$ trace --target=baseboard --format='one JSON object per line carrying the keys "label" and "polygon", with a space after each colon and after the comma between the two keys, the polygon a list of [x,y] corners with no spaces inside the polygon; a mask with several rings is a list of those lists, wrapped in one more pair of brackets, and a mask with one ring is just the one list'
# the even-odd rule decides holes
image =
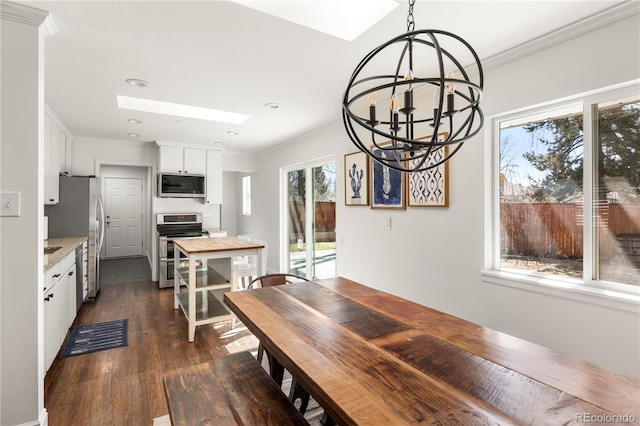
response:
{"label": "baseboard", "polygon": [[16,425],[17,426],[48,426],[48,411],[44,408],[43,408],[37,421],[33,421],[20,424]]}

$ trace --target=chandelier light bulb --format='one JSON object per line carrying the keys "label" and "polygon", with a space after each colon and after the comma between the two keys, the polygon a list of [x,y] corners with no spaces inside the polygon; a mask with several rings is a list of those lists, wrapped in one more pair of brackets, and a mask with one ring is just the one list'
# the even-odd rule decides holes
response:
{"label": "chandelier light bulb", "polygon": [[[405,82],[406,81],[412,82],[414,78],[413,72],[410,68],[405,75],[404,78]],[[412,91],[413,89],[413,84],[411,83],[407,85],[406,91]]]}
{"label": "chandelier light bulb", "polygon": [[[456,86],[453,82],[449,81],[448,80],[445,84],[447,92],[445,93],[450,94],[454,94],[456,90]],[[448,71],[446,75],[446,79],[454,79],[455,75],[453,71]]]}
{"label": "chandelier light bulb", "polygon": [[369,105],[372,106],[376,106],[377,102],[377,95],[375,91],[369,94]]}
{"label": "chandelier light bulb", "polygon": [[391,98],[391,111],[393,114],[397,114],[399,111],[399,107],[398,102],[399,104],[398,98],[395,93],[394,93]]}

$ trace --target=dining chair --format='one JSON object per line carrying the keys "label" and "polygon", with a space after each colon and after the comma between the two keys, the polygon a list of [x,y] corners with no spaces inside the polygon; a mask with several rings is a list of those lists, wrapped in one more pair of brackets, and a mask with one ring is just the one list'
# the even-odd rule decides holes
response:
{"label": "dining chair", "polygon": [[[269,287],[305,281],[310,281],[304,277],[295,274],[287,273],[273,273],[260,276],[255,278],[250,282],[248,287],[249,289],[261,287]],[[258,348],[257,361],[262,362],[264,351],[264,347],[260,341]]]}
{"label": "dining chair", "polygon": [[[250,289],[270,287],[295,283],[300,282],[309,281],[307,278],[297,275],[289,273],[274,273],[260,276],[252,280],[248,287]],[[309,403],[310,395],[297,383],[296,379],[292,377],[292,381],[288,399],[295,403],[298,398],[301,402],[299,411],[304,414]],[[267,351],[267,357],[269,364],[271,375],[278,385],[282,387],[283,371],[284,371],[280,365],[276,368],[275,363],[277,363]],[[266,352],[261,342],[259,342],[257,356],[258,363],[262,363],[263,355]]]}
{"label": "dining chair", "polygon": [[[262,252],[262,262],[259,266],[258,263],[257,256],[253,255],[245,256],[236,256],[231,259],[231,271],[232,291],[245,290],[249,287],[252,280],[260,275],[265,273],[268,250],[268,244],[264,241],[252,240],[265,246]],[[246,240],[250,240],[250,238],[244,235],[239,235],[238,237]]]}

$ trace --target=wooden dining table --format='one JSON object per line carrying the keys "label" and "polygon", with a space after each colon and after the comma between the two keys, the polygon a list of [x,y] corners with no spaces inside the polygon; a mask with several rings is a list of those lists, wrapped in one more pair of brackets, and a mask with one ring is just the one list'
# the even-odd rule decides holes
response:
{"label": "wooden dining table", "polygon": [[525,424],[555,425],[591,423],[622,424],[640,423],[640,380],[624,376],[581,360],[366,286],[347,279],[339,277],[328,279],[228,293],[224,297],[225,303],[260,341],[268,353],[287,370],[339,425],[383,425],[428,424],[448,425]]}

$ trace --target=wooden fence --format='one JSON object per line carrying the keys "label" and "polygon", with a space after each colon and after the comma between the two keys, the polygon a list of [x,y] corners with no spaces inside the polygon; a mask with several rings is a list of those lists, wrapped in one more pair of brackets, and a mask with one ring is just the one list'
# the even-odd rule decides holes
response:
{"label": "wooden fence", "polygon": [[[335,241],[335,202],[315,202],[315,224],[316,242],[328,242]],[[289,201],[289,231],[290,244],[295,244],[300,237],[304,242],[305,234],[305,203],[302,201]]]}
{"label": "wooden fence", "polygon": [[[510,255],[546,257],[560,257],[581,258],[583,253],[583,205],[542,203],[503,203],[500,208],[501,232],[501,253]],[[601,258],[610,258],[615,255],[621,236],[632,235],[640,235],[640,204],[608,204],[599,207],[598,224]]]}

